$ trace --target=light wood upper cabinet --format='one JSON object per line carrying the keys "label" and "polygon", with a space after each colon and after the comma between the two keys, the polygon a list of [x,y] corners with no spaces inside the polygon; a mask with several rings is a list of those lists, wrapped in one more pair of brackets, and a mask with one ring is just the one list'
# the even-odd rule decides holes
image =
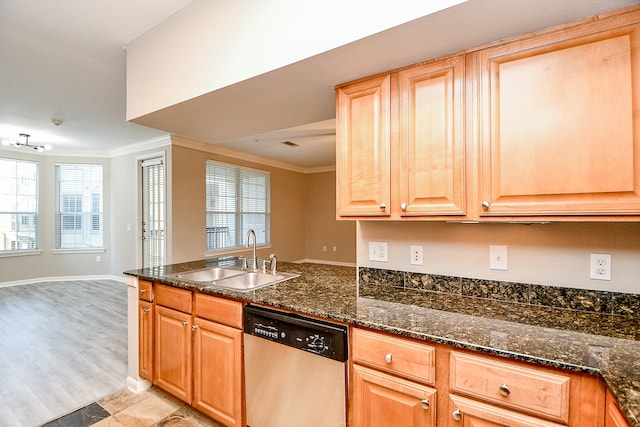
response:
{"label": "light wood upper cabinet", "polygon": [[399,185],[399,199],[393,207],[400,208],[400,215],[405,216],[438,215],[465,215],[465,158],[463,124],[463,101],[464,57],[460,55],[427,64],[409,68],[398,72],[400,106],[398,119],[399,127],[399,162],[392,162],[392,167],[398,167]]}
{"label": "light wood upper cabinet", "polygon": [[615,19],[591,22],[499,45],[470,54],[471,71],[468,77],[476,80],[478,102],[479,150],[480,216],[626,215],[640,213],[640,24],[626,25],[631,21],[638,21],[638,12]]}
{"label": "light wood upper cabinet", "polygon": [[339,217],[389,217],[393,219],[416,216],[465,215],[465,168],[463,128],[463,99],[464,57],[459,55],[432,62],[413,66],[382,76],[377,76],[337,88],[337,204]]}
{"label": "light wood upper cabinet", "polygon": [[342,216],[389,216],[390,201],[390,75],[385,75],[337,88],[337,206],[338,214]]}

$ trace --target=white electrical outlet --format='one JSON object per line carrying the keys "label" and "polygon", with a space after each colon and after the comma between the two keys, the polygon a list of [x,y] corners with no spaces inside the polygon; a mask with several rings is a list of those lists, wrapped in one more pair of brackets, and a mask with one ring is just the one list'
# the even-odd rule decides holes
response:
{"label": "white electrical outlet", "polygon": [[508,270],[508,247],[506,246],[490,245],[489,249],[490,255],[490,269],[495,270]]}
{"label": "white electrical outlet", "polygon": [[423,246],[417,245],[411,245],[410,250],[411,255],[410,264],[415,265],[423,265]]}
{"label": "white electrical outlet", "polygon": [[388,262],[388,247],[387,242],[369,242],[369,260],[374,261],[384,262]]}
{"label": "white electrical outlet", "polygon": [[590,273],[590,278],[597,280],[604,280],[611,281],[611,254],[591,254]]}

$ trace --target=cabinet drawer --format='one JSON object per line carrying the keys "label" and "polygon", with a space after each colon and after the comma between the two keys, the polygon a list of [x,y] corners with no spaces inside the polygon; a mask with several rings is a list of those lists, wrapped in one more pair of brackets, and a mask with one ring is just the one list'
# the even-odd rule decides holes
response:
{"label": "cabinet drawer", "polygon": [[138,292],[139,300],[145,300],[143,301],[153,302],[153,287],[152,282],[147,281],[143,280],[138,280]]}
{"label": "cabinet drawer", "polygon": [[155,291],[156,304],[177,310],[188,314],[192,314],[192,291],[159,284],[157,284]]}
{"label": "cabinet drawer", "polygon": [[195,295],[195,315],[199,317],[240,329],[242,328],[242,303],[196,292]]}
{"label": "cabinet drawer", "polygon": [[564,422],[568,422],[569,404],[570,377],[527,367],[512,363],[499,361],[479,356],[451,352],[450,359],[451,374],[450,379],[452,392],[464,393],[486,401],[497,403]]}
{"label": "cabinet drawer", "polygon": [[435,384],[435,348],[430,346],[399,338],[364,330],[354,328],[352,335],[352,355],[354,362],[367,365],[427,384]]}

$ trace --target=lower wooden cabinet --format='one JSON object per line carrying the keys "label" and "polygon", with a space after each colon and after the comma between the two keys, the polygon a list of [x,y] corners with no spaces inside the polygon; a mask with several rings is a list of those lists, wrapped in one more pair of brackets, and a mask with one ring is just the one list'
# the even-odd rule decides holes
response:
{"label": "lower wooden cabinet", "polygon": [[[473,427],[561,427],[565,425],[548,421],[492,405],[459,396],[450,395],[449,410],[450,414],[448,426]],[[438,425],[445,425],[444,422]]]}
{"label": "lower wooden cabinet", "polygon": [[192,362],[192,345],[191,314],[183,313],[157,304],[155,312],[155,347],[154,358],[155,362],[153,383],[187,403],[191,403]]}
{"label": "lower wooden cabinet", "polygon": [[138,347],[139,365],[139,375],[149,381],[153,381],[153,353],[154,349],[153,345],[154,341],[154,307],[153,303],[146,301],[139,301],[138,308],[138,331],[139,343]]}
{"label": "lower wooden cabinet", "polygon": [[139,357],[140,375],[150,380],[157,386],[172,394],[225,426],[243,427],[245,422],[243,401],[242,336],[242,303],[160,284],[155,284],[155,304],[139,300]]}
{"label": "lower wooden cabinet", "polygon": [[228,426],[242,426],[242,331],[234,328],[209,321],[196,317],[194,322],[193,351],[193,397],[192,406]]}
{"label": "lower wooden cabinet", "polygon": [[358,365],[353,365],[352,379],[353,383],[353,422],[356,427],[386,427],[390,426],[423,427],[436,426],[436,389]]}

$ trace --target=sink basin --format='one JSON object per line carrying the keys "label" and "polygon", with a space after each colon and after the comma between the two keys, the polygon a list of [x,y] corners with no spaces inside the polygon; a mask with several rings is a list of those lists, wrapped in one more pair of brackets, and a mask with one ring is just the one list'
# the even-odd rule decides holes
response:
{"label": "sink basin", "polygon": [[281,273],[273,274],[256,271],[248,271],[222,267],[213,267],[204,269],[171,274],[167,274],[167,277],[194,282],[201,284],[203,289],[212,288],[222,288],[231,289],[240,292],[246,292],[254,290],[277,283],[285,281],[299,276],[298,274],[286,273]]}
{"label": "sink basin", "polygon": [[213,267],[204,269],[173,274],[169,274],[170,277],[184,280],[200,282],[210,282],[245,274],[245,271],[231,269],[222,267]]}
{"label": "sink basin", "polygon": [[250,271],[252,272],[245,272],[244,274],[226,278],[215,282],[210,288],[220,287],[234,290],[242,292],[246,292],[285,281],[299,276],[298,274],[286,273],[278,273],[274,275],[269,273],[256,272]]}

